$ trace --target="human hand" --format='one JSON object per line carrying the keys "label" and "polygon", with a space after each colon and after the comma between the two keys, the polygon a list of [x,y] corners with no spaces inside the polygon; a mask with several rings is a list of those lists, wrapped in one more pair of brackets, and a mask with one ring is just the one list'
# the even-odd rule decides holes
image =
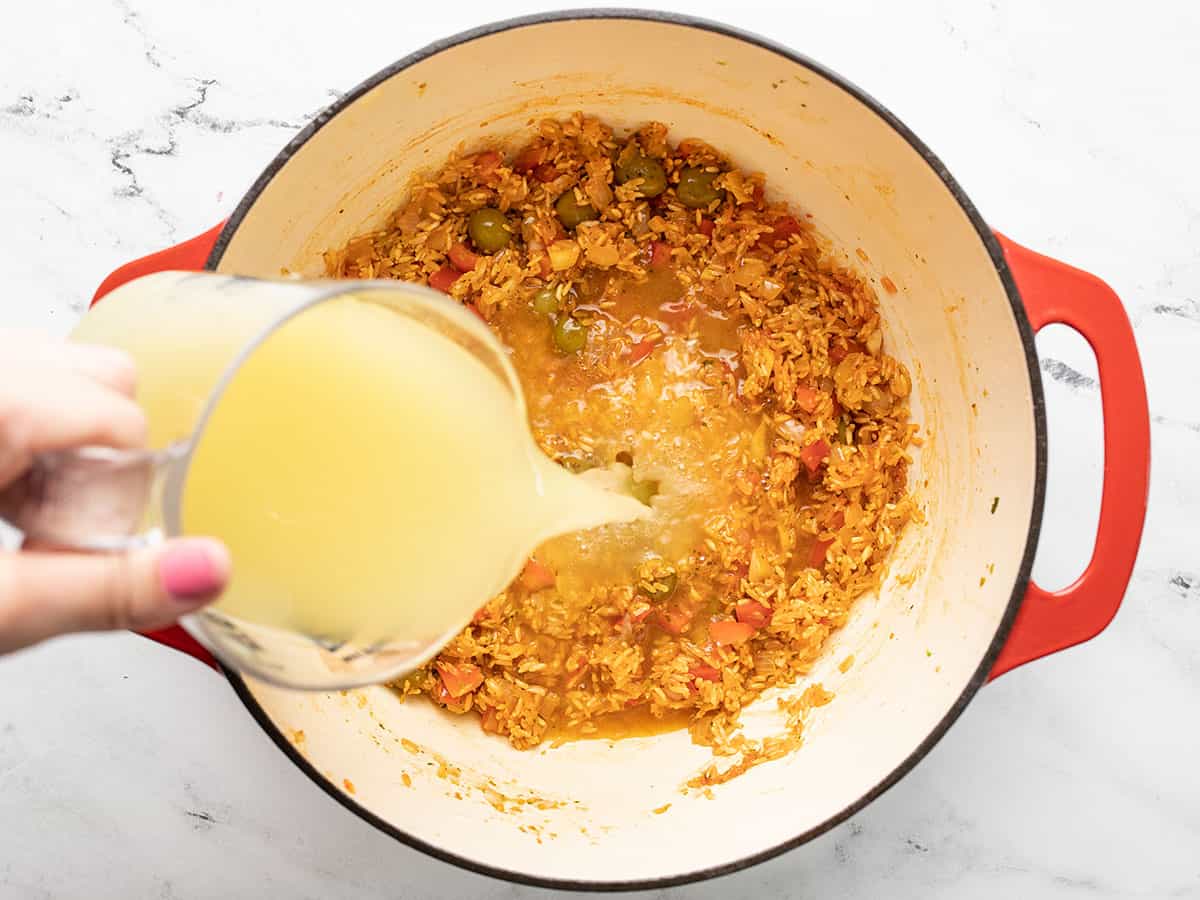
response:
{"label": "human hand", "polygon": [[[145,630],[164,626],[213,600],[227,584],[231,566],[228,552],[218,541],[202,538],[185,538],[122,553],[101,554],[67,553],[27,545],[17,552],[0,551],[0,655],[67,632],[119,629]],[[129,355],[111,348],[57,341],[30,333],[0,331],[0,492],[21,478],[38,453],[96,445],[128,450],[143,447],[147,436],[145,416],[134,400],[136,372]]]}

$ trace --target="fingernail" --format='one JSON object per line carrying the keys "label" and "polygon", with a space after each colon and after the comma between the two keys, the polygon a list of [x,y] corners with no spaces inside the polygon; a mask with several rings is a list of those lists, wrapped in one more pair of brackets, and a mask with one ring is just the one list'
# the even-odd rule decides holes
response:
{"label": "fingernail", "polygon": [[208,539],[189,539],[177,542],[166,550],[159,563],[159,575],[164,589],[174,598],[185,601],[208,599],[217,595],[225,586],[229,577],[231,562],[228,552],[221,543]]}

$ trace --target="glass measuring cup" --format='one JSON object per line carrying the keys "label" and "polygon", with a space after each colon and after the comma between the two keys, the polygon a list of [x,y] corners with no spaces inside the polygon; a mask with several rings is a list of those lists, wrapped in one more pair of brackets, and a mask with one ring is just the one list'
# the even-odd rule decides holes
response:
{"label": "glass measuring cup", "polygon": [[[469,311],[424,287],[396,282],[333,282],[265,281],[203,273],[161,273],[132,282],[116,291],[88,315],[74,334],[77,339],[114,345],[130,351],[139,365],[142,403],[148,407],[154,450],[129,452],[92,448],[40,457],[3,507],[11,522],[31,538],[61,546],[100,551],[126,549],[184,532],[184,497],[198,447],[223,396],[245,364],[280,329],[319,304],[349,295],[372,302],[459,346],[491,372],[512,402],[512,413],[524,422],[524,400],[505,351],[488,329]],[[471,613],[436,633],[359,640],[330,637],[262,624],[231,613],[220,604],[185,618],[181,624],[226,665],[282,686],[318,689],[341,688],[386,680],[425,663],[465,624]],[[514,577],[530,548],[513,545],[489,575],[488,592],[478,597],[480,604]],[[304,567],[304,547],[297,547],[297,566]],[[287,435],[280,435],[280,454],[287,451]]]}

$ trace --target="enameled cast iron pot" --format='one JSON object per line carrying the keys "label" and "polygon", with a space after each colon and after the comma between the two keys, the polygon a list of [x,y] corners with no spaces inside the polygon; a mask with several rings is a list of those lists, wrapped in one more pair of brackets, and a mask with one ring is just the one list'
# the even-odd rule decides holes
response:
{"label": "enameled cast iron pot", "polygon": [[[1130,575],[1141,534],[1148,485],[1149,429],[1144,383],[1130,325],[1115,294],[1097,278],[1031,252],[992,232],[937,158],[901,122],[849,82],[785,47],[711,23],[657,13],[578,11],[521,19],[481,28],[430,46],[370,78],[316,118],[271,163],[226,223],[188,242],[126,266],[103,283],[96,297],[134,276],[165,268],[198,268],[269,277],[288,271],[321,276],[321,252],[378,223],[395,207],[412,172],[436,164],[458,144],[516,135],[537,118],[588,110],[621,127],[662,120],[675,138],[698,136],[729,152],[741,168],[766,172],[771,190],[800,205],[840,247],[870,254],[861,267],[878,285],[888,346],[914,374],[914,415],[927,436],[911,476],[928,521],[907,531],[880,595],[863,600],[814,680],[836,693],[835,701],[812,714],[802,750],[716,788],[711,798],[677,789],[710,758],[682,732],[610,743],[592,740],[523,754],[481,733],[474,719],[449,717],[418,701],[402,705],[383,687],[331,695],[292,694],[225,674],[250,711],[288,757],[334,798],[382,831],[444,860],[511,880],[590,890],[659,886],[723,874],[799,845],[843,820],[895,783],[927,753],[989,677],[1099,634],[1115,613]],[[1092,560],[1078,582],[1060,593],[1045,592],[1029,581],[1045,494],[1046,426],[1033,333],[1057,321],[1079,330],[1096,351],[1103,399],[1105,472],[1098,535]],[[176,629],[155,636],[211,662],[206,653]],[[769,720],[775,704],[763,700],[750,720]],[[851,652],[856,661],[845,674],[834,665]]]}

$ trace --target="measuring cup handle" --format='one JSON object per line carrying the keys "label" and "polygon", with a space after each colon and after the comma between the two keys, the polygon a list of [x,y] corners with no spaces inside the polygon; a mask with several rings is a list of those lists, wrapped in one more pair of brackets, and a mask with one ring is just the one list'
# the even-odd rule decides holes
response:
{"label": "measuring cup handle", "polygon": [[147,527],[148,513],[157,509],[163,486],[174,462],[185,454],[179,445],[161,451],[127,450],[91,447],[38,455],[26,474],[0,492],[0,518],[23,533],[25,540],[59,548],[98,552],[126,550],[160,541],[162,532],[156,523]]}
{"label": "measuring cup handle", "polygon": [[[180,244],[127,263],[115,270],[99,285],[92,299],[93,305],[118,286],[143,275],[166,270],[202,270],[226,222],[221,222],[211,229]],[[215,669],[219,669],[215,659],[201,644],[178,624],[163,629],[141,633],[146,637],[163,645],[190,655]]]}

